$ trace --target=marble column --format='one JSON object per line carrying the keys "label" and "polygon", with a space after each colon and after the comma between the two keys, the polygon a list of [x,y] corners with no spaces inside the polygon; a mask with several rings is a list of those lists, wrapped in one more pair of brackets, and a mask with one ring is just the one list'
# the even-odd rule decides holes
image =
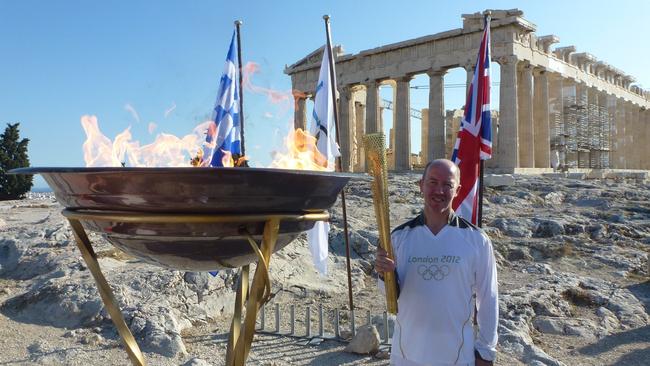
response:
{"label": "marble column", "polygon": [[589,103],[588,95],[589,97],[588,87],[583,83],[576,83],[576,92],[577,116],[577,129],[576,133],[577,147],[576,155],[578,168],[589,168],[589,153],[584,151],[589,149],[588,142],[590,133],[589,128],[588,107]]}
{"label": "marble column", "polygon": [[[648,147],[650,144],[650,109],[646,109],[643,113],[644,116],[643,121],[643,125],[642,127],[644,131],[643,138],[643,146]],[[650,156],[648,156],[647,149],[644,149],[645,152],[642,160],[643,164],[643,169],[650,170]]]}
{"label": "marble column", "polygon": [[355,138],[354,141],[355,151],[354,162],[352,166],[354,172],[361,172],[365,171],[365,155],[363,141],[363,137],[365,133],[365,105],[359,102],[355,102],[355,129],[354,134]]}
{"label": "marble column", "polygon": [[428,156],[427,151],[429,151],[429,144],[428,142],[430,133],[433,133],[429,127],[429,109],[424,107],[421,111],[421,118],[422,116],[421,125],[421,150],[419,155],[422,164],[426,164],[430,159]]}
{"label": "marble column", "polygon": [[608,95],[603,91],[597,91],[597,99],[598,111],[597,115],[599,123],[597,142],[599,151],[597,156],[598,160],[593,168],[601,168],[599,169],[609,168],[609,139],[610,127],[608,107]]}
{"label": "marble column", "polygon": [[620,98],[616,98],[615,123],[616,127],[614,153],[615,151],[615,160],[613,161],[615,169],[626,169],[625,152],[626,117],[627,116],[626,109],[626,102]]}
{"label": "marble column", "polygon": [[463,67],[466,72],[466,85],[465,96],[467,96],[471,82],[472,82],[475,67],[475,63],[471,63],[464,66]]}
{"label": "marble column", "polygon": [[366,110],[365,129],[367,133],[374,133],[382,131],[380,123],[379,100],[380,102],[379,93],[379,83],[373,80],[365,83],[366,91]]}
{"label": "marble column", "polygon": [[563,123],[564,135],[564,143],[563,147],[564,151],[564,164],[569,168],[573,168],[577,167],[577,149],[576,145],[577,137],[577,118],[576,85],[575,80],[567,78],[564,78],[562,82],[562,91],[564,107]]}
{"label": "marble column", "polygon": [[551,149],[550,153],[551,157],[551,165],[555,170],[564,164],[564,134],[563,111],[563,99],[562,86],[563,80],[561,75],[555,74],[549,74],[548,77],[549,85],[548,89],[549,101],[549,119],[550,139]]}
{"label": "marble column", "polygon": [[339,123],[339,142],[341,153],[341,171],[346,172],[351,171],[351,121],[353,118],[353,102],[351,86],[348,85],[339,87],[339,101],[338,105]]}
{"label": "marble column", "polygon": [[412,77],[408,76],[397,80],[395,109],[396,113],[396,118],[394,122],[395,138],[395,147],[394,151],[395,161],[395,169],[399,171],[407,170],[411,170],[410,153],[411,149],[410,138],[410,92],[409,88]]}
{"label": "marble column", "polygon": [[302,130],[306,130],[306,99],[308,95],[304,93],[293,91],[294,101],[294,129],[302,128]]}
{"label": "marble column", "polygon": [[634,169],[633,154],[633,146],[632,148],[634,129],[634,116],[633,109],[634,107],[631,102],[625,102],[625,129],[624,136],[623,151],[625,163],[625,169]]}
{"label": "marble column", "polygon": [[608,147],[609,161],[608,168],[613,169],[617,167],[618,153],[616,148],[616,144],[617,128],[616,119],[617,99],[615,95],[611,94],[607,94],[606,99],[607,117],[608,115],[609,123]]}
{"label": "marble column", "polygon": [[500,126],[499,133],[497,137],[499,141],[499,150],[496,155],[499,168],[510,170],[519,166],[518,114],[517,91],[517,57],[513,55],[500,58],[498,61],[500,65]]}
{"label": "marble column", "polygon": [[445,157],[446,145],[445,115],[444,100],[444,76],[447,71],[443,69],[429,70],[427,73],[430,79],[428,118],[428,139],[426,145],[427,149],[423,150],[425,163],[431,160]]}
{"label": "marble column", "polygon": [[630,161],[633,165],[629,168],[636,169],[641,169],[641,160],[644,158],[640,155],[644,148],[641,145],[641,132],[640,130],[641,124],[639,120],[641,109],[638,105],[632,104],[632,128],[629,135],[631,139],[630,144]]}
{"label": "marble column", "polygon": [[548,73],[543,70],[536,70],[534,73],[534,104],[533,108],[534,128],[534,166],[537,168],[550,168],[550,141],[549,118],[549,101],[548,78]]}
{"label": "marble column", "polygon": [[519,135],[520,148],[519,151],[520,167],[525,168],[533,168],[535,165],[535,159],[534,155],[535,149],[534,129],[533,124],[533,82],[532,65],[524,64],[519,71],[518,99]]}
{"label": "marble column", "polygon": [[586,167],[591,168],[600,168],[599,162],[601,157],[600,139],[601,140],[600,136],[601,122],[599,112],[600,104],[599,104],[601,92],[594,87],[588,88],[588,95],[587,116],[588,120],[587,127],[587,132],[585,135],[587,141],[586,146],[589,150],[586,155],[587,162]]}
{"label": "marble column", "polygon": [[[643,146],[649,146],[650,142],[650,109],[647,109],[642,112],[643,116],[642,123],[643,123],[642,127],[643,131]],[[646,148],[644,155],[642,159],[642,165],[643,169],[650,170],[650,158]]]}

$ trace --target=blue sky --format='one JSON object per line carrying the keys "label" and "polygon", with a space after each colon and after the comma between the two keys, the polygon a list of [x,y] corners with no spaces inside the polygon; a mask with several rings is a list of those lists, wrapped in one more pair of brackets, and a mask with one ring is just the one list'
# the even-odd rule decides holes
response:
{"label": "blue sky", "polygon": [[[258,63],[261,69],[252,79],[256,86],[284,92],[290,92],[290,78],[283,73],[285,65],[293,63],[324,43],[323,13],[331,15],[333,43],[342,45],[347,53],[356,53],[362,50],[461,27],[461,14],[489,9],[523,9],[526,18],[536,24],[538,35],[554,34],[560,37],[560,46],[573,45],[636,77],[639,85],[650,89],[650,72],[643,61],[650,59],[650,47],[641,46],[650,6],[646,1],[618,1],[615,7],[610,1],[320,1],[137,1],[70,1],[0,0],[0,124],[20,122],[21,135],[30,139],[29,151],[32,166],[84,166],[82,145],[86,137],[80,123],[81,115],[96,115],[102,132],[111,139],[130,125],[135,139],[144,144],[152,142],[159,131],[184,136],[209,115],[213,105],[235,19],[243,19],[242,48],[244,61]],[[293,104],[274,104],[263,94],[245,91],[247,152],[256,166],[266,166],[270,161],[270,153],[279,148],[293,117]],[[446,91],[447,108],[462,106],[464,90],[452,87]],[[412,108],[426,108],[426,91],[413,90]],[[453,72],[446,79],[447,83],[464,82],[463,72]],[[413,85],[426,85],[426,80],[417,78]],[[157,126],[153,134],[147,130],[152,121]],[[420,145],[414,138],[414,149]],[[45,185],[39,178],[37,186]]]}

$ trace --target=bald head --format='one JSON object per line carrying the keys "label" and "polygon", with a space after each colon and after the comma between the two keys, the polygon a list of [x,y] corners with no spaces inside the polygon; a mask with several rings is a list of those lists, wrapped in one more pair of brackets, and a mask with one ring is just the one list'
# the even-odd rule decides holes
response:
{"label": "bald head", "polygon": [[460,172],[458,168],[451,160],[445,159],[437,159],[429,162],[426,166],[423,173],[422,178],[423,180],[427,175],[429,169],[435,166],[443,168],[449,171],[453,175],[457,185],[461,184],[460,183]]}

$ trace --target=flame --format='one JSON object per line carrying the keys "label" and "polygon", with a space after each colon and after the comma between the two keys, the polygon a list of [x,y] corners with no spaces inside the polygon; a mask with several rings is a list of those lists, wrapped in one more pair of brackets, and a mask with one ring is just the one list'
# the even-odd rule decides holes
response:
{"label": "flame", "polygon": [[253,84],[252,79],[255,74],[260,72],[261,69],[258,63],[252,62],[247,62],[242,69],[242,82],[244,90],[247,90],[254,93],[265,95],[272,104],[280,105],[282,112],[285,113],[290,109],[294,98],[291,91],[281,91],[263,87]]}
{"label": "flame", "polygon": [[149,134],[153,134],[153,133],[156,129],[157,128],[157,124],[153,122],[150,122],[148,125],[148,130]]}
{"label": "flame", "polygon": [[86,140],[83,145],[84,159],[87,167],[117,167],[122,166],[145,167],[168,167],[189,166],[194,153],[202,149],[205,142],[205,132],[213,122],[207,121],[195,127],[192,133],[180,138],[173,135],[162,133],[158,135],[153,143],[141,146],[138,141],[132,141],[130,127],[117,135],[113,141],[101,133],[98,124],[97,117],[85,115],[81,119],[81,123],[86,133]]}
{"label": "flame", "polygon": [[138,113],[135,109],[131,104],[127,103],[124,107],[126,111],[127,111],[131,114],[135,121],[140,122],[140,118]]}
{"label": "flame", "polygon": [[224,149],[220,150],[224,153],[224,155],[221,162],[223,167],[238,167],[247,166],[248,157],[244,156],[236,156],[238,155],[233,156],[233,155],[230,151],[222,150]]}
{"label": "flame", "polygon": [[234,161],[232,157],[232,155],[230,151],[221,150],[224,154],[224,156],[222,158],[222,166],[225,167],[234,167]]}
{"label": "flame", "polygon": [[282,153],[276,152],[273,161],[269,167],[274,168],[303,170],[334,171],[334,166],[333,161],[329,162],[325,156],[317,150],[316,142],[316,138],[300,128],[290,131],[285,140],[286,153]]}
{"label": "flame", "polygon": [[172,106],[164,111],[164,118],[167,118],[176,108],[177,107],[175,102],[172,102]]}

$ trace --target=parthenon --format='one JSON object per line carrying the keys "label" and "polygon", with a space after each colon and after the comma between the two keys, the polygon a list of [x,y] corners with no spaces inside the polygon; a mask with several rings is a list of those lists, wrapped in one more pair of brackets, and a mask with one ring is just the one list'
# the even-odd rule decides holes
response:
{"label": "parthenon", "polygon": [[[505,173],[528,168],[548,168],[560,166],[564,168],[625,169],[650,169],[650,161],[646,147],[650,141],[650,93],[636,85],[633,77],[586,52],[578,52],[575,46],[551,47],[560,41],[556,35],[536,36],[536,25],[525,19],[522,10],[492,10],[491,29],[492,61],[500,65],[498,123],[494,123],[493,157],[486,166],[492,171]],[[361,138],[362,134],[382,131],[380,85],[389,84],[394,86],[394,170],[412,170],[411,142],[410,82],[416,74],[429,75],[428,108],[422,111],[422,159],[449,157],[455,131],[448,131],[451,125],[444,104],[445,74],[452,68],[463,67],[471,79],[483,28],[483,13],[462,14],[463,27],[448,31],[362,51],[356,54],[343,54],[341,46],[334,47],[339,97],[338,101],[342,171],[364,171]],[[323,47],[285,69],[285,73],[291,76],[296,105],[295,126],[304,128],[306,124],[306,98],[312,97],[317,81]]]}

